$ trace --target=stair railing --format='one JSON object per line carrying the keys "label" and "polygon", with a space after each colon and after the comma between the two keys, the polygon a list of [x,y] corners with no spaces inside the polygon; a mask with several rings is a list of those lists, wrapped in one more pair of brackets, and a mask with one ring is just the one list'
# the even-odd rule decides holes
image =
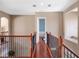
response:
{"label": "stair railing", "polygon": [[[58,58],[62,58],[63,57],[62,54],[64,52],[64,58],[79,58],[79,56],[76,54],[63,43],[64,42],[62,37],[60,35],[59,39],[57,36],[58,40],[58,43],[57,41],[58,45],[58,49],[57,54]],[[48,41],[48,46],[50,44],[49,40],[52,40],[49,38]],[[50,36],[51,34],[51,33],[47,33],[49,37]],[[63,50],[64,47],[64,51]],[[63,51],[63,52],[62,53],[62,51]]]}

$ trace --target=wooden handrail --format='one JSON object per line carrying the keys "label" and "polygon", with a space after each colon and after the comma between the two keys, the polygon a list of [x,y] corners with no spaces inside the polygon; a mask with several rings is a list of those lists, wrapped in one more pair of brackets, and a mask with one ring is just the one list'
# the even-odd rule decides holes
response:
{"label": "wooden handrail", "polygon": [[[61,45],[60,43],[61,53],[62,56],[62,47],[66,48],[67,50],[78,58],[79,58],[79,56],[77,55],[70,49],[63,43],[63,39],[60,35],[60,41]],[[65,51],[64,50],[64,52],[65,52]]]}
{"label": "wooden handrail", "polygon": [[33,37],[30,35],[0,35],[0,37]]}
{"label": "wooden handrail", "polygon": [[[31,57],[32,51],[31,49],[32,48],[32,45],[31,44],[32,44],[32,33],[28,35],[0,35],[0,41],[2,37],[5,41],[2,43],[0,45],[6,44],[6,43],[10,43],[11,46],[12,46],[11,48],[14,49],[17,47],[13,45],[15,39],[17,40],[17,37],[19,39],[19,38],[24,40],[29,40],[30,46],[29,45],[30,53],[29,53],[29,56],[26,56],[26,57]],[[8,37],[10,41],[9,42],[5,42],[7,40]],[[28,43],[22,43],[24,45]],[[20,57],[24,57],[24,56],[20,56]],[[23,39],[23,38],[26,38],[26,39]],[[17,58],[18,56],[15,56]],[[3,57],[5,57],[5,55]],[[27,38],[29,38],[27,39]],[[10,39],[11,38],[11,39]],[[13,38],[13,39],[12,38]],[[11,44],[12,43],[12,44]],[[6,46],[7,46],[7,45]]]}
{"label": "wooden handrail", "polygon": [[79,58],[79,56],[77,55],[70,49],[65,45],[63,44],[64,49],[65,48],[78,58]]}
{"label": "wooden handrail", "polygon": [[46,45],[47,47],[48,52],[50,57],[54,57],[52,56],[52,52],[51,49],[47,46],[49,45]]}
{"label": "wooden handrail", "polygon": [[[66,48],[68,50],[74,55],[78,58],[79,58],[79,56],[77,55],[70,49],[65,45],[64,46],[63,39],[61,36],[58,38],[58,46],[59,44],[58,49],[58,57],[62,57],[62,50],[63,48],[62,47]],[[50,33],[49,33],[45,32],[50,35],[52,34]],[[57,38],[57,37],[56,36],[56,38]]]}
{"label": "wooden handrail", "polygon": [[36,45],[32,54],[32,58],[36,57],[35,56],[36,50]]}
{"label": "wooden handrail", "polygon": [[[58,48],[56,52],[57,57],[60,57],[60,51],[61,53],[60,49],[60,45],[61,47],[60,42],[58,38],[59,37],[55,37],[57,38],[57,42],[58,46],[57,48]],[[51,32],[47,33],[49,32],[45,32],[49,35],[47,36],[52,36]],[[48,43],[49,41],[48,45],[50,45],[50,44],[49,40],[50,42],[50,38],[48,38]],[[54,36],[54,35],[53,34],[53,36]]]}

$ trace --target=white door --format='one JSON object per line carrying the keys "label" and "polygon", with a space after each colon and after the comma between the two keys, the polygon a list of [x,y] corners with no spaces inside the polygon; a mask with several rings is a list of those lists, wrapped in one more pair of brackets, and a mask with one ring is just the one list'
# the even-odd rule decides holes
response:
{"label": "white door", "polygon": [[46,18],[44,17],[38,17],[37,22],[37,38],[39,42],[39,37],[43,37],[45,42],[46,42]]}

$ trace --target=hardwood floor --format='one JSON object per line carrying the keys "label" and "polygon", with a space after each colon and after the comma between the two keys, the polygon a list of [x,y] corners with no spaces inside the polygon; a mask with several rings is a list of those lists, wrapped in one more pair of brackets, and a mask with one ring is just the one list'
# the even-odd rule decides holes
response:
{"label": "hardwood floor", "polygon": [[37,58],[50,58],[49,52],[47,46],[41,38],[38,44],[37,44],[35,49],[35,53],[34,57]]}

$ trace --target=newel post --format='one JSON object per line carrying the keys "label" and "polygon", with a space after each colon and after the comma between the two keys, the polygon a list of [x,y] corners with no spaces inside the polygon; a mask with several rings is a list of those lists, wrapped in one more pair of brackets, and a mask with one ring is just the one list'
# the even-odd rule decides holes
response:
{"label": "newel post", "polygon": [[60,35],[60,57],[62,57],[62,49],[63,43],[63,39]]}
{"label": "newel post", "polygon": [[31,56],[29,57],[32,57],[32,51],[33,53],[32,48],[32,33],[30,34],[31,46]]}

